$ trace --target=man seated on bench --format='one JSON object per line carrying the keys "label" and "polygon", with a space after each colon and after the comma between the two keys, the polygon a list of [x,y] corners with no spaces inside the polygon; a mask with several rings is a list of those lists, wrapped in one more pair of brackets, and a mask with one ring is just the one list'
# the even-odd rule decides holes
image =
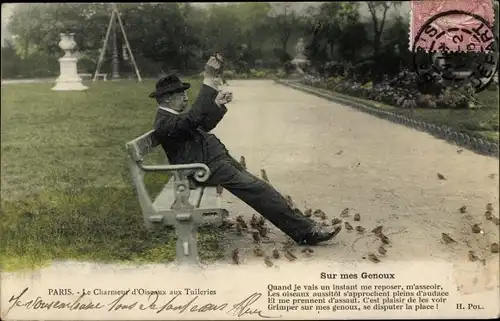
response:
{"label": "man seated on bench", "polygon": [[196,100],[192,107],[188,109],[188,98],[186,92],[190,87],[190,83],[182,83],[176,75],[172,75],[160,78],[156,84],[156,91],[150,94],[149,98],[155,98],[159,105],[154,123],[155,135],[166,153],[171,164],[204,163],[210,168],[211,175],[207,181],[199,184],[203,186],[221,186],[246,203],[299,244],[303,243],[311,245],[330,240],[340,232],[340,227],[331,230],[321,226],[313,220],[298,213],[290,206],[286,198],[269,184],[245,170],[230,154],[222,142],[213,134],[209,133],[221,120],[227,111],[226,104],[232,101],[232,93],[217,90],[222,80],[217,76],[221,68],[221,62],[215,57],[211,57],[206,64],[203,84]]}

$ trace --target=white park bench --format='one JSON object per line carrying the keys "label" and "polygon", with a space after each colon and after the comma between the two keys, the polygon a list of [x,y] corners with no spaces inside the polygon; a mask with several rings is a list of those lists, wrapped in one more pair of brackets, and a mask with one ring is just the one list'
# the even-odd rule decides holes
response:
{"label": "white park bench", "polygon": [[[202,225],[218,223],[222,224],[224,219],[228,216],[228,211],[221,207],[222,200],[221,195],[216,187],[206,187],[192,186],[188,178],[189,174],[194,172],[194,178],[199,182],[205,182],[210,177],[210,169],[204,164],[199,163],[176,165],[168,165],[168,158],[165,165],[143,165],[143,157],[155,149],[159,144],[154,137],[152,130],[127,143],[126,147],[129,158],[129,165],[146,227],[150,230],[164,226],[171,226],[175,227],[177,235],[176,254],[179,261],[183,262],[194,263],[198,262],[197,237],[197,228]],[[161,193],[153,201],[147,191],[144,181],[145,172],[172,172]]]}

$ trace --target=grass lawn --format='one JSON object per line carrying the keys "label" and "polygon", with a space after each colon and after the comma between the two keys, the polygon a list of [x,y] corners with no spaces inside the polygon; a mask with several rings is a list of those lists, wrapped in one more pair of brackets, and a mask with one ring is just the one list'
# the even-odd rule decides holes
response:
{"label": "grass lawn", "polygon": [[[478,93],[478,99],[487,107],[482,109],[441,109],[415,108],[413,118],[430,123],[452,127],[457,131],[469,134],[474,137],[485,139],[489,141],[498,143],[499,137],[499,107],[498,90],[486,90]],[[355,97],[341,93],[319,88],[314,89],[325,92],[333,93],[339,97],[364,103],[374,107],[393,112],[408,115],[410,114],[410,110],[396,107],[367,99]]]}
{"label": "grass lawn", "polygon": [[[2,87],[1,110],[1,170],[0,269],[7,271],[39,267],[52,261],[65,259],[110,262],[116,261],[135,262],[165,262],[175,259],[175,233],[170,229],[157,232],[148,232],[144,227],[142,215],[129,173],[124,146],[126,142],[151,129],[155,114],[156,102],[146,96],[154,89],[154,81],[139,83],[124,80],[119,82],[108,82],[86,83],[91,88],[86,92],[51,92],[52,83],[8,85]],[[205,260],[219,259],[223,251],[219,247],[220,233],[214,229],[204,229],[199,235],[200,257]],[[159,193],[166,178],[160,174],[148,174],[146,178],[148,189],[153,193]],[[192,103],[199,89],[200,80],[191,80],[192,89],[188,92]],[[146,162],[152,163],[164,161],[163,150],[159,149]]]}

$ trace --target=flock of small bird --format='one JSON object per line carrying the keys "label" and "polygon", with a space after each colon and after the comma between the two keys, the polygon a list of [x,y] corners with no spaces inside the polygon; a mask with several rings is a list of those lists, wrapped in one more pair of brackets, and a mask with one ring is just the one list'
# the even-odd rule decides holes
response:
{"label": "flock of small bird", "polygon": [[[241,215],[237,216],[235,224],[226,220],[224,224],[229,228],[235,227],[237,233],[241,235],[250,228],[254,244],[253,254],[258,257],[263,257],[266,265],[270,267],[274,266],[273,259],[277,260],[281,258],[281,252],[288,261],[295,261],[298,257],[293,253],[295,242],[289,237],[281,249],[275,247],[272,251],[270,255],[260,246],[263,243],[276,243],[269,240],[268,234],[269,230],[264,217],[253,214],[248,225]],[[329,221],[325,212],[320,209],[314,209],[306,205],[303,213],[292,199],[290,195],[285,195],[286,199],[291,208],[297,213],[309,217],[314,217],[320,220],[322,226],[334,226],[336,235],[342,228],[342,223],[348,232],[355,231],[360,234],[364,234],[366,229],[358,223],[353,223],[362,221],[360,213],[356,213],[352,216],[353,226],[345,219],[351,217],[350,208],[345,208],[340,214],[340,218],[335,217]],[[377,263],[381,262],[380,257],[387,255],[386,245],[390,244],[390,240],[383,232],[383,226],[379,225],[370,231],[380,242],[378,249],[378,255],[372,252],[367,254],[367,258],[372,262]],[[499,226],[499,219],[492,214],[493,208],[493,204],[489,203],[486,206],[485,219]],[[240,249],[237,248],[232,251],[232,261],[236,264],[241,264],[241,256]],[[442,233],[442,239],[445,244],[456,243],[456,241],[446,233]],[[301,251],[306,257],[310,257],[314,251],[311,247],[304,247]],[[473,224],[471,227],[472,232],[484,234],[479,224]],[[468,254],[470,261],[476,261],[480,259],[475,252],[470,250]],[[499,253],[499,243],[491,243],[490,248],[492,253]],[[261,178],[269,184],[269,179],[265,170],[261,169]],[[245,169],[247,168],[245,157],[241,155],[240,162],[241,166]],[[459,209],[460,213],[466,213],[468,208],[464,205]],[[437,173],[438,180],[446,180],[443,174]],[[222,188],[218,186],[218,192],[222,193]]]}
{"label": "flock of small bird", "polygon": [[[486,221],[490,221],[498,227],[500,224],[499,218],[493,215],[493,206],[491,202],[486,205],[486,211],[484,215]],[[480,259],[476,252],[472,250],[468,250],[468,257],[470,261],[480,261],[485,265],[485,258]],[[442,233],[442,239],[445,244],[449,244],[458,243],[451,236],[446,233]],[[476,223],[476,224],[471,225],[471,231],[476,234],[485,234],[480,224]],[[499,253],[500,251],[498,243],[495,242],[490,245],[490,249],[491,253]],[[458,211],[463,214],[467,212],[467,206],[463,205]]]}

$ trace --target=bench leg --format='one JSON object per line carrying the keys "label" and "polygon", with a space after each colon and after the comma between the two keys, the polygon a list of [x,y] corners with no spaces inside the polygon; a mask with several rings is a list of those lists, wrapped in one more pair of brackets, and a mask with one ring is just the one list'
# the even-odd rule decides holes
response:
{"label": "bench leg", "polygon": [[177,235],[176,252],[177,260],[182,263],[198,263],[197,233],[197,225],[191,220],[186,221],[178,221],[175,225]]}

